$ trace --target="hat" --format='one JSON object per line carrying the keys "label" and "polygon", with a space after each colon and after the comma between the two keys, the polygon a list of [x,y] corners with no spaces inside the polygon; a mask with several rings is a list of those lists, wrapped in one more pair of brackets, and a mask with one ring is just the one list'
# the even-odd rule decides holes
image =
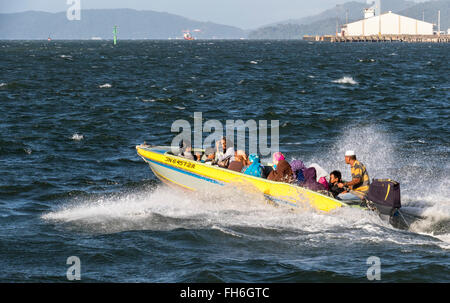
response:
{"label": "hat", "polygon": [[348,150],[345,152],[345,156],[355,156],[355,152],[352,150]]}

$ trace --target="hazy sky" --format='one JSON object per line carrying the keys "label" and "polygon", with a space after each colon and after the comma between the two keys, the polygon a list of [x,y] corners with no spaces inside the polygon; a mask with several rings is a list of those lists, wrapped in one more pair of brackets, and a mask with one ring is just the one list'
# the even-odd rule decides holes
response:
{"label": "hazy sky", "polygon": [[[293,18],[298,18],[321,12],[338,4],[350,1],[367,2],[366,0],[79,0],[81,4],[81,9],[104,8],[129,8],[141,10],[152,10],[171,13],[183,16],[192,19],[202,21],[207,21],[236,26],[245,29],[251,29],[264,25]],[[68,0],[0,0],[0,13],[7,13],[34,10],[53,12],[59,12],[66,11],[69,5],[67,4]],[[421,2],[424,0],[416,0],[416,2]]]}

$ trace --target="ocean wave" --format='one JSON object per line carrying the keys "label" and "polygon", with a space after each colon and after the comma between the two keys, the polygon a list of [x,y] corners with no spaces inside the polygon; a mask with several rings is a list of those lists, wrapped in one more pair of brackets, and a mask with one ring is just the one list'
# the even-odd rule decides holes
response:
{"label": "ocean wave", "polygon": [[374,62],[377,60],[373,59],[358,59],[359,62]]}
{"label": "ocean wave", "polygon": [[60,55],[59,57],[63,59],[64,59],[68,60],[73,61],[73,57],[70,55]]}
{"label": "ocean wave", "polygon": [[157,100],[155,99],[141,99],[142,102],[154,102]]}
{"label": "ocean wave", "polygon": [[354,80],[351,76],[345,76],[339,79],[331,81],[334,83],[342,84],[346,84],[357,85],[358,83],[358,82]]}
{"label": "ocean wave", "polygon": [[99,88],[110,88],[113,86],[111,84],[107,83],[104,84],[100,85],[99,84]]}
{"label": "ocean wave", "polygon": [[85,138],[83,137],[85,136],[76,133],[72,135],[71,139],[74,140],[79,141]]}

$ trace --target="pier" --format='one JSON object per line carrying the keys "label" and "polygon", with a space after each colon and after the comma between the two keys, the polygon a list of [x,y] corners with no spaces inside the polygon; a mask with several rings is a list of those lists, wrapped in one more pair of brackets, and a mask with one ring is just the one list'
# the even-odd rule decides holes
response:
{"label": "pier", "polygon": [[310,35],[305,35],[303,38],[304,41],[311,41],[334,42],[395,42],[418,43],[450,43],[450,35],[446,34],[447,35],[380,35],[358,36],[343,36],[325,35],[321,36],[317,35],[314,36]]}

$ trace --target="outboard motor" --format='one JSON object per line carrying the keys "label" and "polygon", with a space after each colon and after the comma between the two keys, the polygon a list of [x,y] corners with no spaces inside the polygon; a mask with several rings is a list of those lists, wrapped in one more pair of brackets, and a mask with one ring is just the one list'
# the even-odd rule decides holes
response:
{"label": "outboard motor", "polygon": [[373,179],[370,185],[368,193],[366,197],[369,203],[373,205],[377,210],[381,218],[388,219],[390,224],[397,228],[406,229],[409,227],[406,221],[399,210],[401,208],[400,187],[400,183],[390,179]]}

